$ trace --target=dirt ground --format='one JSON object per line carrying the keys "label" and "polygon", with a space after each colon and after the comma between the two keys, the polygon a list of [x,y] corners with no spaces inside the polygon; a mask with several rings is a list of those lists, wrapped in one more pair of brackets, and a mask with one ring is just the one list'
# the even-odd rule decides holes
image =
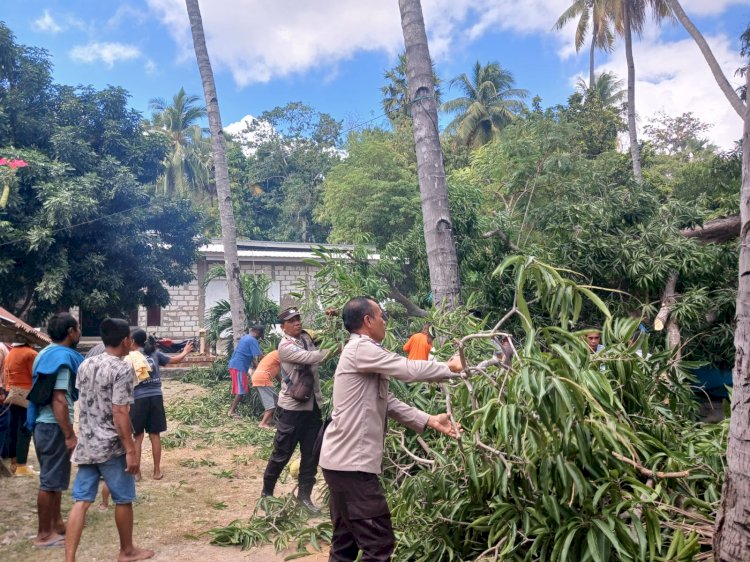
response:
{"label": "dirt ground", "polygon": [[[137,545],[154,549],[156,561],[234,561],[273,562],[282,560],[295,550],[276,553],[271,545],[243,552],[239,547],[217,547],[209,544],[210,538],[199,534],[203,531],[251,516],[260,492],[265,461],[254,456],[254,448],[249,446],[233,448],[222,445],[203,447],[191,439],[181,447],[165,449],[162,458],[163,481],[154,481],[151,476],[153,466],[149,441],[145,438],[142,462],[143,479],[137,485],[138,499],[134,507],[135,515],[134,537]],[[0,478],[0,558],[5,561],[55,561],[64,559],[62,548],[38,549],[32,547],[31,539],[36,533],[36,495],[39,479],[28,477]],[[116,560],[118,545],[113,506],[101,513],[94,504],[89,511],[78,555],[80,562]],[[164,380],[165,401],[167,405],[178,398],[198,398],[207,391],[202,387],[172,380]],[[327,552],[321,552],[302,559],[312,562],[327,561]],[[292,490],[291,478],[277,487],[277,493],[283,494]],[[63,517],[71,507],[70,491],[63,494]],[[170,419],[168,435],[179,429],[179,424]],[[37,467],[33,445],[29,457],[29,463]],[[226,424],[249,423],[227,420]]]}

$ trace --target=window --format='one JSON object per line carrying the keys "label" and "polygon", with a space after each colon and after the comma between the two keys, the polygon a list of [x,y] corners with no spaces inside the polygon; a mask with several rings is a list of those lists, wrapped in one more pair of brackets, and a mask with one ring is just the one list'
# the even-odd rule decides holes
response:
{"label": "window", "polygon": [[157,306],[152,306],[147,309],[147,326],[161,326],[161,307]]}

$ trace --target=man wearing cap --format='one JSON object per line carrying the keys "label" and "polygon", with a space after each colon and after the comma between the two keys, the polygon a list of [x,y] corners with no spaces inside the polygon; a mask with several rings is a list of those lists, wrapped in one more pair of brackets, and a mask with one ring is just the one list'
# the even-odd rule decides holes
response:
{"label": "man wearing cap", "polygon": [[[301,458],[298,481],[298,500],[311,512],[318,513],[319,509],[312,503],[311,496],[317,470],[318,458],[313,451],[318,432],[322,424],[320,408],[322,401],[317,365],[328,355],[325,351],[317,350],[309,334],[302,329],[301,314],[297,308],[291,307],[282,311],[278,318],[283,334],[278,349],[281,368],[281,391],[278,402],[279,413],[273,451],[265,471],[262,496],[273,496],[275,485],[283,469],[290,459],[297,445],[300,445]],[[305,377],[312,378],[312,385],[309,397],[305,400],[301,396],[294,397],[293,389]]]}
{"label": "man wearing cap", "polygon": [[259,359],[262,354],[258,340],[264,336],[264,325],[255,325],[250,329],[249,333],[241,337],[228,364],[228,367],[232,382],[232,393],[235,397],[230,407],[228,414],[231,417],[239,417],[236,413],[236,409],[243,396],[248,395],[250,390],[249,375],[251,368],[256,367]]}
{"label": "man wearing cap", "polygon": [[384,349],[381,344],[386,332],[385,316],[377,302],[368,297],[358,297],[348,301],[343,310],[343,323],[351,337],[343,350],[334,377],[332,420],[324,434],[320,458],[320,464],[330,492],[330,512],[334,527],[329,562],[354,562],[361,548],[363,561],[378,562],[390,561],[395,542],[388,505],[378,477],[381,472],[387,416],[420,434],[428,427],[457,438],[457,431],[447,414],[430,415],[398,400],[389,393],[389,377],[407,382],[424,381],[440,382],[455,376],[462,368],[457,356],[446,363],[421,360],[410,360]]}

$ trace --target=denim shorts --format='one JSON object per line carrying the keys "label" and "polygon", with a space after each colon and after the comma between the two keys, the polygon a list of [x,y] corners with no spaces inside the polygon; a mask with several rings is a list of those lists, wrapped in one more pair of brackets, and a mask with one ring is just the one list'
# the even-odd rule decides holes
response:
{"label": "denim shorts", "polygon": [[57,423],[36,423],[34,430],[34,444],[40,467],[40,490],[50,492],[60,492],[69,488],[71,470],[71,462],[62,431]]}
{"label": "denim shorts", "polygon": [[94,503],[98,490],[100,478],[104,480],[110,490],[111,496],[115,504],[129,504],[134,502],[136,498],[135,481],[135,476],[126,472],[126,458],[124,454],[113,458],[103,463],[93,464],[82,464],[78,466],[78,472],[73,486],[72,495],[73,500]]}

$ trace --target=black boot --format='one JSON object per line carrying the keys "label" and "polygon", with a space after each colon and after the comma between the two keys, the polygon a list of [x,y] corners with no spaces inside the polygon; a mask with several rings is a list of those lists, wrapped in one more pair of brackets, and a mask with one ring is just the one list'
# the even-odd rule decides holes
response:
{"label": "black boot", "polygon": [[313,484],[307,484],[305,485],[299,484],[298,500],[307,510],[313,514],[318,514],[322,511],[312,502],[311,495]]}

